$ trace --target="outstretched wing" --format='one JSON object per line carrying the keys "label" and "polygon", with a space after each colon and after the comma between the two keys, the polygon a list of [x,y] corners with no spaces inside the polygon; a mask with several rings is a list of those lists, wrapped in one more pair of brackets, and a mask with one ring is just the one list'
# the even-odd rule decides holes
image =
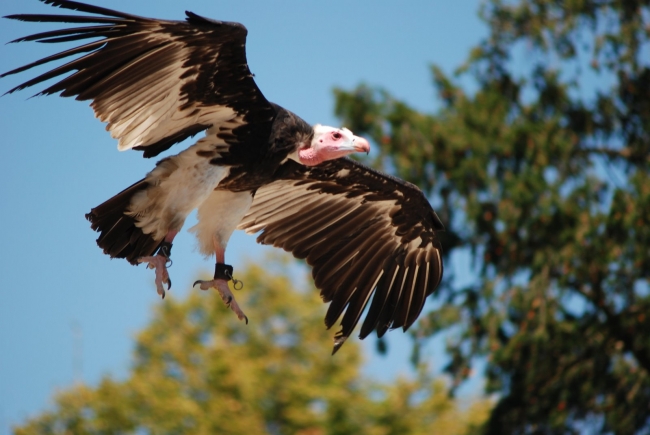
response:
{"label": "outstretched wing", "polygon": [[289,160],[281,168],[273,182],[260,188],[256,193],[252,207],[238,227],[249,233],[261,232],[257,242],[283,248],[313,267],[312,274],[324,302],[331,302],[324,322],[329,329],[345,310],[340,329],[335,338],[334,353],[353,331],[374,290],[374,295],[360,333],[362,339],[375,329],[380,337],[389,329],[401,327],[408,329],[420,314],[427,296],[432,294],[442,278],[443,270],[440,244],[435,232],[445,229],[422,192],[414,185],[380,173],[344,157],[313,167],[306,167]]}
{"label": "outstretched wing", "polygon": [[119,150],[135,149],[144,151],[144,157],[152,157],[181,141],[213,126],[218,134],[220,124],[228,122],[230,128],[258,122],[268,123],[275,112],[256,85],[247,64],[245,49],[247,30],[242,24],[211,20],[186,11],[186,21],[169,21],[145,18],[108,9],[65,0],[40,0],[53,6],[89,13],[94,16],[25,14],[11,15],[5,18],[35,22],[79,23],[83,26],[45,32],[17,39],[11,42],[33,41],[51,43],[85,40],[84,44],[53,55],[5,73],[1,77],[21,72],[36,66],[71,56],[77,56],[68,62],[14,88],[9,93],[70,73],[58,82],[42,91],[38,95],[61,92],[61,96],[76,96],[76,100],[89,100],[97,118],[108,123],[107,128],[118,141]]}

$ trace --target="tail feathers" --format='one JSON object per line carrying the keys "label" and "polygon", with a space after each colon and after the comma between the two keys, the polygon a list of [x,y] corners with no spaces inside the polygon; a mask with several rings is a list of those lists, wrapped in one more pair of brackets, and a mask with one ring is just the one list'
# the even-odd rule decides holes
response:
{"label": "tail feathers", "polygon": [[144,234],[141,229],[136,226],[136,222],[134,218],[125,214],[128,209],[132,199],[135,194],[150,186],[144,179],[139,181],[93,209],[85,216],[91,223],[91,228],[100,233],[97,243],[100,248],[112,258],[124,258],[132,264],[138,264],[138,258],[153,255],[163,240],[156,240],[149,234]]}

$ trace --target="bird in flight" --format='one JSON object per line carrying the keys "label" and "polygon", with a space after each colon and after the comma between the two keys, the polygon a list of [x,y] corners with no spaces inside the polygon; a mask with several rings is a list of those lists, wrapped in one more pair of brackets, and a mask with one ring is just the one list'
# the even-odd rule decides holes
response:
{"label": "bird in flight", "polygon": [[79,41],[79,45],[2,74],[0,78],[54,61],[70,58],[58,66],[6,92],[14,92],[54,79],[58,80],[36,95],[58,94],[89,102],[97,118],[106,124],[120,151],[137,150],[148,159],[201,132],[205,135],[178,154],[160,159],[145,177],[93,209],[86,216],[99,236],[96,243],[108,256],[155,269],[156,290],[163,298],[172,285],[168,270],[172,246],[188,215],[196,208],[199,222],[189,230],[197,236],[200,252],[216,258],[214,279],[195,282],[203,291],[214,287],[239,319],[249,321],[229,288],[229,281],[236,285],[232,266],[225,263],[226,245],[236,228],[251,234],[260,232],[257,242],[282,248],[308,264],[323,301],[330,303],[324,322],[329,329],[343,316],[333,342],[335,353],[353,331],[366,307],[367,313],[358,335],[363,339],[374,330],[380,338],[389,329],[410,327],[421,313],[426,297],[432,294],[443,277],[442,250],[436,233],[445,228],[422,192],[412,184],[376,171],[345,156],[355,153],[369,153],[369,142],[346,129],[309,124],[293,113],[265,99],[249,70],[245,49],[247,29],[239,23],[212,20],[187,11],[185,21],[151,19],[78,2],[62,0],[40,0],[55,7],[81,12],[69,14],[18,14],[4,17],[27,22],[75,23],[75,27],[43,32],[13,40],[52,43]]}

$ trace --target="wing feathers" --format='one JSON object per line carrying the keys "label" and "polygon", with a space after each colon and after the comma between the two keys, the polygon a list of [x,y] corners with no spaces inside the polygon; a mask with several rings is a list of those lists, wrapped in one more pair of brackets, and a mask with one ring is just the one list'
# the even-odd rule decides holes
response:
{"label": "wing feathers", "polygon": [[397,304],[397,308],[394,316],[392,328],[396,328],[404,325],[409,311],[416,283],[416,275],[418,267],[409,262],[405,263],[409,265],[406,269],[400,297]]}
{"label": "wing feathers", "polygon": [[[375,231],[367,231],[365,228],[361,231],[356,232],[351,236],[337,237],[333,237],[335,244],[330,247],[323,256],[324,261],[319,261],[313,266],[321,268],[326,272],[322,281],[316,283],[317,287],[321,287],[326,288],[331,287],[336,288],[335,282],[336,276],[335,272],[347,263],[353,260],[355,261],[362,261],[354,258],[373,247],[376,235]],[[356,219],[350,223],[353,228],[358,228],[359,222],[369,218],[368,214],[359,214],[360,219]],[[342,232],[339,228],[338,233]],[[348,231],[350,227],[347,227]]]}
{"label": "wing feathers", "polygon": [[[137,16],[101,7],[67,0],[42,0],[44,4],[49,4],[56,7],[83,12],[103,15],[124,18],[143,18]],[[27,21],[24,17],[50,17],[47,15],[18,15],[20,20]],[[37,19],[34,21],[42,21],[41,19]],[[60,16],[54,16],[58,18]],[[72,17],[76,19],[76,16]]]}
{"label": "wing feathers", "polygon": [[[323,241],[319,244],[318,249],[313,250],[307,257],[307,263],[316,267],[327,262],[329,257],[335,254],[340,256],[342,253],[341,249],[344,244],[348,244],[349,238],[354,232],[355,225],[362,223],[364,219],[372,217],[373,213],[361,208],[355,208],[336,223],[331,226],[324,227],[322,231],[323,235],[327,234]],[[354,245],[349,247],[354,250]]]}
{"label": "wing feathers", "polygon": [[345,306],[350,301],[345,315],[341,323],[343,335],[349,336],[357,322],[371,294],[378,276],[381,272],[381,266],[390,249],[390,245],[386,244],[379,251],[368,249],[361,255],[354,259],[357,267],[351,264],[348,271],[341,282],[336,285],[338,289],[328,310],[324,323],[329,327],[333,325],[342,313]]}
{"label": "wing feathers", "polygon": [[441,249],[435,233],[443,227],[422,193],[414,186],[374,171],[348,159],[338,159],[308,168],[288,160],[278,172],[275,181],[257,191],[251,208],[238,227],[250,233],[260,231],[258,242],[283,248],[312,266],[312,275],[324,302],[330,302],[324,322],[329,329],[341,317],[341,330],[336,334],[334,352],[340,347],[359,321],[365,308],[369,305],[368,312],[361,328],[360,337],[364,338],[375,329],[380,337],[389,329],[410,327],[420,314],[427,296],[434,291],[442,275]]}
{"label": "wing feathers", "polygon": [[429,264],[419,260],[420,265],[418,267],[417,282],[418,284],[415,290],[406,320],[403,328],[407,329],[414,323],[424,306],[429,275]]}
{"label": "wing feathers", "polygon": [[117,31],[108,30],[103,26],[88,26],[86,27],[78,27],[73,30],[67,29],[43,32],[23,37],[10,41],[12,43],[35,41],[43,43],[68,42],[87,38],[86,33],[100,34],[105,37]]}
{"label": "wing feathers", "polygon": [[389,263],[383,270],[378,282],[376,288],[372,301],[359,335],[362,339],[372,332],[378,324],[378,319],[386,303],[397,274],[399,267],[395,262],[389,262],[386,258],[385,263]]}
{"label": "wing feathers", "polygon": [[307,258],[309,251],[315,244],[323,242],[327,237],[327,231],[323,231],[323,227],[327,225],[333,225],[345,218],[348,214],[353,212],[356,208],[348,207],[344,207],[336,204],[329,210],[324,211],[319,217],[308,223],[294,232],[294,241],[287,242],[286,249],[294,254],[298,258],[302,259]]}
{"label": "wing feathers", "polygon": [[17,14],[5,16],[4,18],[13,19],[26,22],[49,22],[72,23],[86,23],[90,22],[95,23],[105,23],[110,24],[115,22],[115,20],[110,18],[80,16],[72,15],[58,15],[36,14]]}
{"label": "wing feathers", "polygon": [[[188,12],[186,21],[171,21],[150,19],[71,1],[47,0],[50,5],[97,15],[93,16],[71,15],[12,15],[7,18],[35,22],[79,23],[79,27],[43,32],[14,40],[52,43],[70,41],[90,41],[10,71],[1,76],[18,73],[37,66],[73,56],[72,60],[11,89],[10,93],[56,78],[60,80],[39,93],[46,95],[60,92],[62,96],[74,96],[79,100],[92,100],[91,106],[100,120],[108,123],[107,128],[113,137],[119,140],[118,149],[143,149],[145,157],[152,157],[198,132],[237,119],[242,123],[264,123],[263,130],[269,129],[275,110],[258,89],[248,68],[245,50],[246,28],[240,24],[210,20]],[[247,129],[230,138],[229,143],[245,143],[255,130]],[[266,146],[266,142],[255,141],[254,146]]]}
{"label": "wing feathers", "polygon": [[[86,82],[79,82],[79,91],[77,99],[84,100],[96,98],[106,93],[97,106],[101,107],[105,100],[109,105],[112,97],[107,91],[112,93],[129,90],[141,91],[133,88],[142,85],[144,80],[148,81],[150,76],[163,68],[167,67],[175,60],[174,56],[176,47],[161,42],[155,45],[147,47],[146,51],[141,48],[139,38],[129,38],[129,44],[120,46],[103,54],[114,52],[119,56],[115,59],[110,61],[106,60],[101,64],[95,63],[93,70],[88,71],[88,76],[93,79]],[[88,61],[92,63],[97,54],[89,56]],[[149,82],[144,89],[149,90]],[[99,65],[105,67],[100,70]]]}

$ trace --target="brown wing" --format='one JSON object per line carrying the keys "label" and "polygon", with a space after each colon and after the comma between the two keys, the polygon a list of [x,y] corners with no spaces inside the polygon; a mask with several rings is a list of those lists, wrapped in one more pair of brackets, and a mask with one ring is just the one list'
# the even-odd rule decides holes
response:
{"label": "brown wing", "polygon": [[[61,96],[75,96],[79,100],[92,100],[91,106],[100,120],[108,123],[107,128],[113,137],[119,140],[118,148],[144,150],[144,157],[152,157],[185,139],[211,127],[217,132],[223,123],[228,122],[240,125],[262,122],[270,125],[274,111],[256,85],[248,67],[245,53],[246,29],[242,24],[210,20],[187,11],[187,21],[168,21],[145,18],[72,1],[48,0],[51,5],[96,15],[92,16],[68,15],[12,15],[5,18],[36,22],[80,23],[84,26],[40,33],[18,39],[11,42],[32,41],[51,43],[92,39],[81,45],[5,73],[0,77],[21,72],[36,66],[71,56],[78,56],[69,62],[11,89],[8,93],[23,89],[56,77],[72,73],[38,94],[50,94],[61,92]],[[240,130],[243,135],[249,134],[250,128]],[[239,137],[238,142],[252,142]]]}
{"label": "brown wing", "polygon": [[251,208],[238,227],[251,234],[262,230],[257,242],[283,248],[312,266],[312,274],[324,302],[331,302],[324,322],[329,329],[344,312],[340,329],[335,338],[334,353],[353,331],[374,290],[374,295],[360,333],[360,338],[364,338],[375,329],[380,337],[389,329],[401,327],[405,330],[413,324],[422,310],[426,297],[434,292],[443,275],[441,247],[435,233],[445,228],[421,191],[414,185],[380,173],[348,159],[338,159],[313,167],[306,167],[289,160],[282,166],[274,181],[258,190]]}

